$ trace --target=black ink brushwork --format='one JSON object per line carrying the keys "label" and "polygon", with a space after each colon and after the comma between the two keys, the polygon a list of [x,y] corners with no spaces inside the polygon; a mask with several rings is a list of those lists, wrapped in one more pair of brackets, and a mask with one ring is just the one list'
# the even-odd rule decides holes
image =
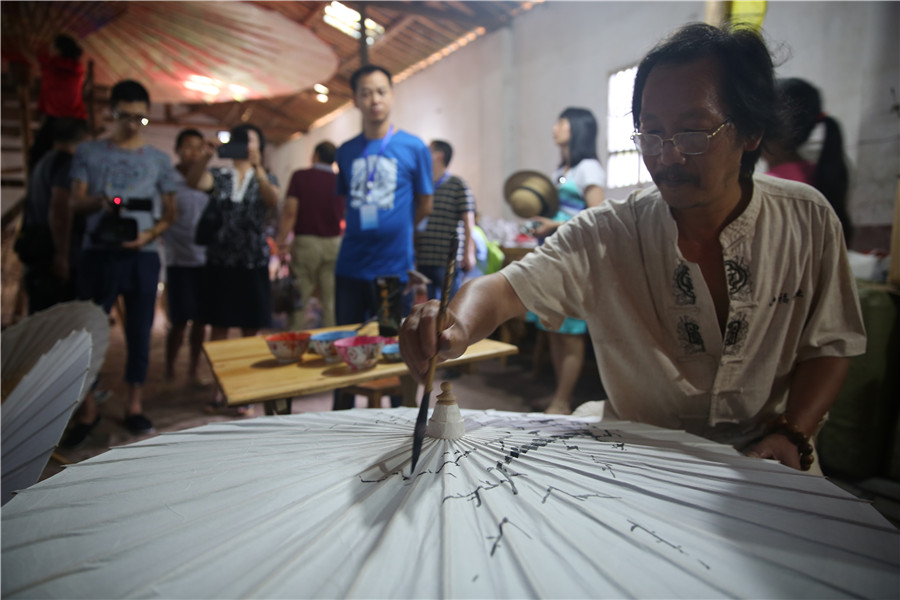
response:
{"label": "black ink brushwork", "polygon": [[[514,526],[530,539],[532,538],[523,530],[510,521],[505,516],[498,525],[499,534],[497,535],[489,556],[493,556],[499,545],[503,537],[503,528],[505,524],[508,524]],[[490,536],[486,539],[492,539],[496,536]]]}
{"label": "black ink brushwork", "polygon": [[465,499],[469,501],[475,500],[476,504],[476,507],[480,507],[482,503],[480,492],[481,490],[487,491],[501,485],[500,483],[496,483],[492,484],[489,484],[485,486],[478,486],[474,491],[467,494],[447,496],[442,499],[442,504],[449,499]]}
{"label": "black ink brushwork", "polygon": [[573,494],[552,486],[547,488],[547,492],[540,503],[544,504],[554,491],[564,494],[576,500],[583,501],[588,498],[592,497],[607,498],[615,498],[615,497],[598,493],[584,494]]}

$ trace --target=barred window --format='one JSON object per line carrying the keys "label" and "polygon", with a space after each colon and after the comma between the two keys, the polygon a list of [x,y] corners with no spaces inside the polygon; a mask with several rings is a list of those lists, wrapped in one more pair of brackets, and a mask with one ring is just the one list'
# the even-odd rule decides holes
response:
{"label": "barred window", "polygon": [[640,185],[652,181],[649,174],[630,138],[634,130],[631,112],[631,101],[637,66],[614,72],[609,78],[608,93],[607,136],[608,166],[607,188],[613,189]]}

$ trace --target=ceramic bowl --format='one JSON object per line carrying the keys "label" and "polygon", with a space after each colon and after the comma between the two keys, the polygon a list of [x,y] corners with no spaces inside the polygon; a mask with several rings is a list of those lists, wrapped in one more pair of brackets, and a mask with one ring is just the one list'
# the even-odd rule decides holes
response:
{"label": "ceramic bowl", "polygon": [[389,343],[384,345],[382,349],[382,357],[388,362],[400,362],[402,359],[400,352],[398,343]]}
{"label": "ceramic bowl", "polygon": [[311,336],[311,345],[314,352],[322,356],[327,364],[336,363],[341,362],[341,358],[333,344],[338,340],[357,336],[356,331],[332,331],[328,332],[318,333]]}
{"label": "ceramic bowl", "polygon": [[266,336],[265,340],[271,353],[279,363],[289,363],[299,360],[309,347],[311,334],[308,332],[284,332]]}
{"label": "ceramic bowl", "polygon": [[340,339],[334,342],[335,349],[343,361],[354,371],[364,370],[375,366],[381,356],[382,348],[387,340],[386,338],[377,336],[356,336],[351,338]]}

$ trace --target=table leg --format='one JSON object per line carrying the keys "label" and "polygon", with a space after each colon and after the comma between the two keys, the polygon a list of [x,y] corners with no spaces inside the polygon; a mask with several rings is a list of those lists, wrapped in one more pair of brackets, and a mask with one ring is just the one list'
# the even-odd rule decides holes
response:
{"label": "table leg", "polygon": [[412,407],[417,407],[418,405],[417,401],[418,383],[409,375],[403,375],[399,376],[402,393],[402,400],[403,406]]}
{"label": "table leg", "polygon": [[291,414],[292,410],[292,398],[281,398],[283,399],[268,400],[264,402],[265,413],[267,416],[278,415],[284,415]]}

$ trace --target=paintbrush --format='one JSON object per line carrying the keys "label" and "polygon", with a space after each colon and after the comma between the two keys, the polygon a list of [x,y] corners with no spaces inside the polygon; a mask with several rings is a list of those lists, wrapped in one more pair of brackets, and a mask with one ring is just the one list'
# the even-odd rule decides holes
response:
{"label": "paintbrush", "polygon": [[411,471],[409,475],[413,474],[420,454],[427,427],[427,415],[429,407],[434,375],[437,362],[440,340],[440,336],[444,328],[444,322],[451,289],[455,274],[459,241],[458,236],[454,235],[449,252],[443,284],[439,310],[436,321],[437,329],[437,336],[435,353],[430,360],[429,367],[424,385],[422,400],[420,404],[414,431]]}

